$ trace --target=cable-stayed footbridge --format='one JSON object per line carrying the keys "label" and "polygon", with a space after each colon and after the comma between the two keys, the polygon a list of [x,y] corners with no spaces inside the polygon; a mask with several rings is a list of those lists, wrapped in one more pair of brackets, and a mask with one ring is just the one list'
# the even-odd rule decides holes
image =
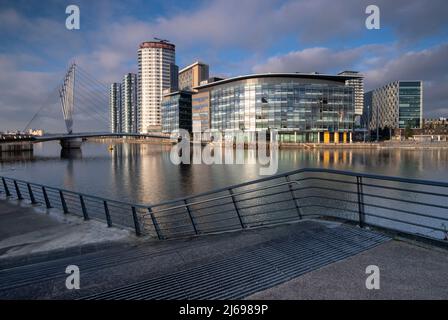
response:
{"label": "cable-stayed footbridge", "polygon": [[[25,128],[25,131],[38,123],[42,126],[52,126],[61,122],[57,117],[59,113],[55,108],[58,104],[62,110],[62,119],[65,124],[65,128],[60,131],[66,131],[62,133],[47,133],[41,136],[32,137],[30,141],[37,142],[42,142],[58,140],[63,148],[80,148],[83,138],[104,137],[116,138],[127,137],[134,137],[164,139],[170,139],[169,135],[164,135],[160,133],[149,133],[143,134],[132,132],[112,132],[105,130],[110,127],[109,112],[109,101],[108,86],[102,83],[88,72],[75,63],[72,63],[69,67],[62,82],[55,91],[51,93],[49,98],[53,99],[57,94],[59,99],[59,103],[50,104],[52,103],[45,104],[36,112]],[[75,119],[77,123],[84,124],[84,130],[78,132],[74,131]],[[93,131],[88,130],[93,127]]]}

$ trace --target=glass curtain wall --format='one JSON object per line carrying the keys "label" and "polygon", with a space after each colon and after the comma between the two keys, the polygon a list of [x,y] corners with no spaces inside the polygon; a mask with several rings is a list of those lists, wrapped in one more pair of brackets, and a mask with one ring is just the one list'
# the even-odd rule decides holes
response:
{"label": "glass curtain wall", "polygon": [[211,91],[211,125],[212,129],[224,131],[241,129],[247,131],[253,131],[274,129],[278,130],[284,141],[317,141],[317,132],[345,132],[353,130],[354,111],[353,88],[343,85],[315,84],[293,83],[289,82],[248,84],[249,83],[239,82],[234,85],[214,88]]}

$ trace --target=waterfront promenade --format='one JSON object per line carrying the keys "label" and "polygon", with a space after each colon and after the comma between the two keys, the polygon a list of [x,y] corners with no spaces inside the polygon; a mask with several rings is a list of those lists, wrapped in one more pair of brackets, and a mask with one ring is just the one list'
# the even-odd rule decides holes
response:
{"label": "waterfront promenade", "polygon": [[129,231],[116,228],[109,228],[103,223],[94,220],[86,223],[79,217],[72,215],[64,215],[57,209],[48,210],[41,207],[32,206],[15,200],[8,201],[0,198],[0,269],[12,264],[19,264],[45,260],[49,258],[54,257],[98,250],[101,248],[120,243],[126,243],[132,239]]}
{"label": "waterfront promenade", "polygon": [[[111,238],[105,246],[104,237],[98,237],[104,244],[93,250],[69,250],[53,255],[57,250],[47,249],[45,258],[27,260],[3,260],[0,272],[0,299],[55,299],[91,298],[98,299],[191,299],[238,298],[261,299],[448,299],[448,259],[447,250],[414,242],[340,223],[307,219],[299,222],[235,232],[163,241],[130,236],[126,245]],[[22,228],[36,228],[42,230],[68,230],[64,223],[42,219],[42,215],[11,203],[1,202],[1,226],[5,225],[1,235],[7,238],[6,229],[13,233],[10,215],[14,214],[16,223],[21,220]],[[381,272],[381,290],[368,290],[365,286],[365,268],[369,265],[377,265]],[[79,266],[81,290],[68,290],[65,286],[65,267],[72,264]],[[81,222],[88,226],[96,221]],[[33,240],[38,242],[40,235]],[[26,234],[28,230],[20,229]]]}

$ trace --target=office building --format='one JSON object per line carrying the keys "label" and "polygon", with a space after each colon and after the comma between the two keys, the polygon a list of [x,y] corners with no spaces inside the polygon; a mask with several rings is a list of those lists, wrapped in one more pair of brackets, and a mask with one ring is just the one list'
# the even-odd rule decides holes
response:
{"label": "office building", "polygon": [[139,126],[138,131],[142,133],[146,133],[150,131],[159,131],[161,128],[161,118],[160,109],[164,90],[173,87],[171,76],[175,62],[175,45],[163,40],[161,41],[154,41],[144,42],[140,44],[138,51],[138,118]]}
{"label": "office building", "polygon": [[123,77],[121,87],[121,128],[122,132],[130,133],[134,133],[138,132],[137,99],[137,75],[133,73],[128,73]]}
{"label": "office building", "polygon": [[200,85],[202,81],[209,79],[209,66],[206,64],[198,61],[186,67],[179,71],[179,90],[191,90],[195,87]]}
{"label": "office building", "polygon": [[110,86],[109,95],[109,99],[110,121],[110,129],[112,133],[121,132],[121,83],[113,83]]}
{"label": "office building", "polygon": [[370,130],[399,129],[404,129],[408,127],[412,129],[422,128],[423,102],[423,85],[422,81],[394,81],[384,86],[366,93],[364,100],[365,112],[363,119]]}
{"label": "office building", "polygon": [[229,131],[243,130],[247,132],[253,132],[263,130],[274,130],[278,131],[280,142],[350,142],[354,126],[355,105],[354,100],[354,90],[352,86],[347,85],[347,81],[358,77],[354,75],[337,75],[290,73],[267,73],[249,75],[230,78],[201,85],[194,88],[197,92],[192,96],[193,118],[193,132],[200,124],[202,132],[208,128],[212,130]]}
{"label": "office building", "polygon": [[161,108],[162,124],[162,132],[166,133],[177,132],[181,129],[187,130],[188,132],[192,132],[192,92],[186,91],[178,91],[164,95],[162,102]]}
{"label": "office building", "polygon": [[193,127],[193,131],[198,132],[203,132],[211,129],[210,126],[210,90],[202,90],[196,93],[192,97],[192,125],[197,127]]}
{"label": "office building", "polygon": [[356,71],[343,71],[338,74],[338,75],[347,76],[354,76],[354,77],[347,80],[346,81],[346,85],[350,86],[354,88],[354,95],[355,113],[355,117],[361,117],[363,113],[364,107],[364,82],[363,75]]}

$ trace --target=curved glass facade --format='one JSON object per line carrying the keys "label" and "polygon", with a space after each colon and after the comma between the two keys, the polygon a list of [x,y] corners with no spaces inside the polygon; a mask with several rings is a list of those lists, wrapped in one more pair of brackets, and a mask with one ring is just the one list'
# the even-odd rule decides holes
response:
{"label": "curved glass facade", "polygon": [[334,133],[340,133],[352,131],[354,122],[354,105],[353,88],[343,82],[326,80],[279,77],[280,78],[257,78],[241,80],[214,86],[210,88],[210,120],[212,129],[224,131],[231,130],[257,131],[271,129],[278,130],[282,141],[323,141],[325,132]]}

